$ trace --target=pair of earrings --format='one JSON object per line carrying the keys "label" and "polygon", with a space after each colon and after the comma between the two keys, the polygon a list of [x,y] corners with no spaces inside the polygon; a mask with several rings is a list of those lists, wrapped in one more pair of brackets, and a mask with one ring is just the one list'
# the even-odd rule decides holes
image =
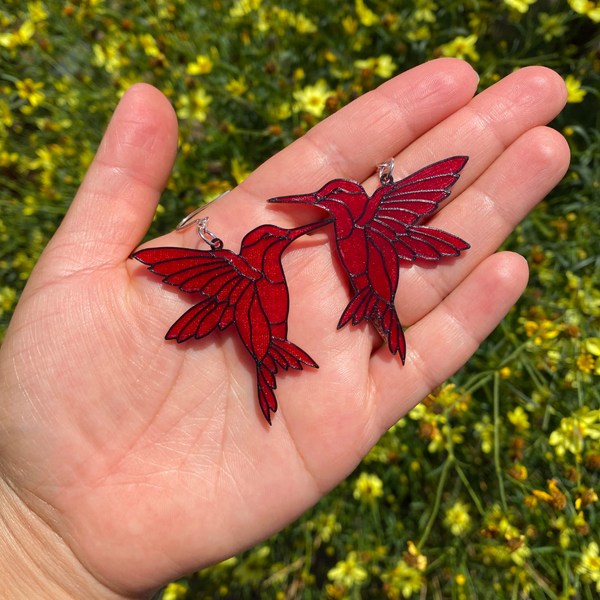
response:
{"label": "pair of earrings", "polygon": [[[445,256],[455,257],[471,246],[460,238],[441,230],[416,224],[420,219],[433,213],[449,193],[469,157],[457,156],[432,164],[395,183],[392,177],[394,159],[379,166],[380,187],[369,197],[360,183],[344,179],[331,180],[318,191],[310,194],[271,198],[268,202],[312,204],[328,211],[332,218],[289,230],[272,225],[262,225],[245,235],[239,255],[223,248],[223,242],[205,228],[208,218],[198,219],[198,232],[211,250],[164,247],[136,251],[132,256],[146,265],[151,272],[163,277],[163,282],[177,287],[184,292],[201,294],[202,300],[179,318],[166,334],[166,338],[180,343],[192,338],[200,339],[208,335],[218,327],[222,332],[234,323],[241,340],[256,364],[258,400],[268,424],[277,408],[275,376],[279,369],[302,369],[302,364],[319,368],[310,356],[287,339],[287,321],[289,309],[289,295],[281,260],[282,253],[296,238],[334,222],[338,255],[356,293],[343,312],[337,327],[341,328],[351,320],[354,325],[370,320],[394,354],[399,353],[404,364],[406,354],[405,337],[394,304],[399,275],[399,259],[414,261],[418,258],[435,261]],[[196,222],[192,220],[203,207],[184,219],[176,229],[182,229]]]}

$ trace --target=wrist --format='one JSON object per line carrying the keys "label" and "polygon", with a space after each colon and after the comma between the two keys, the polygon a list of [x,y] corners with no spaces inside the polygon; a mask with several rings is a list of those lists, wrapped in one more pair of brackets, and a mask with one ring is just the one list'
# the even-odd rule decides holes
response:
{"label": "wrist", "polygon": [[42,519],[23,502],[19,496],[4,479],[0,476],[0,558],[0,596],[9,597],[15,600],[30,600],[42,598],[49,600],[124,600],[124,597],[111,591],[92,576],[82,565],[62,538]]}

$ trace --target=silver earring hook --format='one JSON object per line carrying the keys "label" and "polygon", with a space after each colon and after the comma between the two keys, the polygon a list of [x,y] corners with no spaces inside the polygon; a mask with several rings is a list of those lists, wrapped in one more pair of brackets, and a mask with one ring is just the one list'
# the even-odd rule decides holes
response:
{"label": "silver earring hook", "polygon": [[[175,229],[175,231],[183,231],[195,223],[198,223],[197,230],[201,238],[213,249],[221,249],[224,243],[213,233],[205,227],[210,217],[198,218],[194,218],[200,213],[217,200],[227,194],[231,190],[227,190],[210,202],[203,205],[182,219]],[[206,235],[210,235],[212,239],[208,239]]]}
{"label": "silver earring hook", "polygon": [[[213,249],[219,249],[223,247],[223,242],[213,233],[206,228],[206,224],[210,217],[205,217],[198,221],[198,232],[201,238]],[[204,234],[211,236],[212,239],[208,239]]]}
{"label": "silver earring hook", "polygon": [[393,177],[392,175],[394,167],[395,161],[393,157],[381,164],[377,165],[379,178],[381,185],[387,185],[393,183]]}

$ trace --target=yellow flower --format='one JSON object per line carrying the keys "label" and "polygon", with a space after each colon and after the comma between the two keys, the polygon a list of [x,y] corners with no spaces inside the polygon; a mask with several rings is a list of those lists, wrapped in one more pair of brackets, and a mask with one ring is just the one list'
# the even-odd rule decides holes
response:
{"label": "yellow flower", "polygon": [[375,504],[377,498],[383,495],[383,484],[377,475],[370,475],[363,472],[356,481],[353,495],[355,499],[368,504]]}
{"label": "yellow flower", "polygon": [[294,24],[297,31],[302,34],[313,33],[318,30],[316,25],[302,13],[297,13],[294,20]]}
{"label": "yellow flower", "polygon": [[2,151],[0,154],[0,167],[8,167],[12,164],[18,162],[19,156],[17,152],[10,153],[6,151]]}
{"label": "yellow flower", "polygon": [[593,488],[589,488],[583,490],[578,496],[575,503],[575,507],[578,511],[581,507],[585,507],[597,501],[598,501],[598,496]]}
{"label": "yellow flower", "polygon": [[193,118],[201,122],[205,121],[207,116],[207,109],[212,101],[212,96],[206,94],[205,90],[200,88],[192,92],[191,96],[183,95],[179,96],[179,102],[181,106],[177,111],[177,115],[182,119]]}
{"label": "yellow flower", "polygon": [[328,571],[328,578],[333,581],[342,583],[345,587],[349,589],[356,585],[360,585],[367,577],[367,572],[363,567],[358,564],[356,552],[350,552],[347,556],[345,561],[338,562],[335,567]]}
{"label": "yellow flower", "polygon": [[436,4],[432,2],[424,1],[426,2],[419,2],[419,6],[416,11],[414,17],[416,21],[421,22],[425,22],[432,23],[436,21],[436,18],[434,12],[438,8]]}
{"label": "yellow flower", "polygon": [[522,407],[517,406],[514,411],[509,411],[507,415],[510,421],[515,427],[518,431],[523,432],[530,428],[530,424],[528,420],[528,416],[525,412]]}
{"label": "yellow flower", "polygon": [[600,358],[600,338],[587,338],[585,341],[585,347],[588,352]]}
{"label": "yellow flower", "polygon": [[[235,567],[232,573],[234,579],[243,585],[249,584],[256,586],[265,578],[266,560],[269,556],[271,551],[268,546],[262,546],[251,553],[249,557]],[[225,566],[225,563],[220,563],[220,565]]]}
{"label": "yellow flower", "polygon": [[9,106],[7,102],[3,100],[0,100],[0,121],[4,126],[9,127],[12,125],[14,118]]}
{"label": "yellow flower", "polygon": [[417,41],[425,39],[429,39],[431,37],[431,33],[429,28],[426,24],[414,30],[407,32],[406,36],[409,40],[413,41]]}
{"label": "yellow flower", "polygon": [[32,21],[26,20],[16,32],[3,34],[0,35],[0,46],[3,46],[12,49],[19,45],[23,45],[27,44],[35,32],[35,27]]}
{"label": "yellow flower", "polygon": [[303,110],[317,117],[321,116],[326,105],[327,98],[333,94],[328,88],[324,79],[320,79],[314,86],[306,86],[304,89],[294,92],[293,96],[297,103],[294,107],[295,111]]}
{"label": "yellow flower", "polygon": [[383,77],[385,79],[389,79],[398,67],[398,65],[394,62],[389,54],[382,54],[377,60],[375,67],[375,75],[379,75],[379,77]]}
{"label": "yellow flower", "polygon": [[237,79],[231,79],[225,87],[228,92],[234,97],[238,97],[245,93],[248,89],[248,85],[244,76],[241,76]]}
{"label": "yellow flower", "polygon": [[583,451],[585,437],[589,437],[595,440],[600,439],[600,424],[596,424],[600,416],[600,410],[590,411],[587,406],[583,406],[574,413],[572,417],[562,418],[559,429],[552,432],[549,439],[549,443],[556,447],[556,452],[558,456],[563,456],[567,450],[573,454],[577,454]]}
{"label": "yellow flower", "polygon": [[15,302],[16,298],[16,290],[12,288],[6,286],[0,289],[0,316],[2,316],[5,311],[9,311],[13,306]]}
{"label": "yellow flower", "polygon": [[211,72],[213,67],[213,63],[208,55],[198,55],[195,62],[188,63],[187,68],[187,73],[191,75],[195,75],[206,74]]}
{"label": "yellow flower", "polygon": [[364,0],[355,0],[355,6],[357,15],[360,21],[363,25],[368,27],[380,23],[379,17],[374,13],[365,5]]}
{"label": "yellow flower", "polygon": [[44,146],[36,150],[38,158],[31,161],[29,165],[29,169],[33,170],[41,168],[46,169],[54,169],[55,167],[52,155],[50,151],[47,147]]}
{"label": "yellow flower", "polygon": [[490,453],[493,448],[494,432],[494,428],[490,421],[490,417],[484,414],[482,421],[475,424],[475,429],[480,435],[482,442],[482,451],[485,453]]}
{"label": "yellow flower", "polygon": [[152,35],[148,33],[149,34],[143,34],[139,36],[140,42],[147,56],[158,56],[161,54]]}
{"label": "yellow flower", "polygon": [[504,3],[511,8],[523,14],[528,11],[530,5],[536,2],[538,0],[504,0]]}
{"label": "yellow flower", "polygon": [[403,552],[403,559],[405,563],[411,567],[417,568],[420,571],[424,571],[427,566],[427,558],[418,550],[416,546],[412,541],[407,541],[408,548],[408,552]]}
{"label": "yellow flower", "polygon": [[566,496],[560,491],[556,485],[556,480],[552,479],[548,481],[549,493],[534,489],[532,493],[536,497],[546,502],[559,510],[564,510],[566,506]]}
{"label": "yellow flower", "polygon": [[234,158],[232,161],[232,167],[231,171],[234,178],[239,185],[251,172],[248,168],[246,164],[241,162]]}
{"label": "yellow flower", "polygon": [[586,91],[580,89],[581,81],[577,80],[574,76],[568,75],[565,79],[565,83],[567,87],[568,92],[568,96],[567,103],[578,103],[583,101],[583,99],[587,93]]}
{"label": "yellow flower", "polygon": [[43,86],[43,82],[36,83],[30,78],[28,78],[23,81],[17,81],[16,85],[19,97],[29,100],[30,104],[33,106],[37,106],[45,99],[45,95],[39,91]]}
{"label": "yellow flower", "polygon": [[46,20],[48,16],[40,0],[35,2],[28,2],[28,11],[30,15],[33,22],[35,23]]}
{"label": "yellow flower", "polygon": [[585,549],[581,557],[581,561],[576,570],[577,573],[583,575],[588,580],[596,582],[596,591],[600,592],[600,564],[599,547],[596,542],[591,542]]}
{"label": "yellow flower", "polygon": [[25,216],[29,216],[33,214],[38,210],[38,206],[35,200],[32,196],[26,196],[23,201],[25,205],[22,212]]}
{"label": "yellow flower", "polygon": [[594,370],[595,364],[595,360],[593,356],[584,352],[578,357],[577,362],[577,366],[579,369],[581,371],[588,374]]}
{"label": "yellow flower", "polygon": [[508,548],[510,552],[510,557],[517,566],[522,566],[527,558],[531,555],[531,551],[525,542],[525,535],[519,535],[518,532],[508,532],[505,536]]}
{"label": "yellow flower", "polygon": [[519,481],[526,481],[528,474],[527,470],[525,466],[520,464],[516,464],[508,470],[508,474],[515,479]]}
{"label": "yellow flower", "polygon": [[334,533],[338,533],[342,530],[341,524],[337,522],[336,515],[332,513],[326,515],[321,512],[317,525],[317,532],[323,542],[328,543]]}
{"label": "yellow flower", "polygon": [[428,396],[428,400],[444,407],[450,408],[458,412],[465,412],[471,399],[471,395],[462,393],[462,391],[456,391],[456,384],[447,384],[437,392],[433,393]]}
{"label": "yellow flower", "polygon": [[539,325],[534,321],[527,321],[524,326],[526,335],[529,337],[533,337],[533,336],[537,331],[539,329]]}
{"label": "yellow flower", "polygon": [[468,512],[469,505],[463,503],[458,500],[453,506],[446,510],[444,523],[450,530],[453,535],[460,536],[464,534],[471,526],[471,518]]}
{"label": "yellow flower", "polygon": [[474,61],[479,61],[479,55],[475,49],[475,45],[478,39],[476,35],[473,34],[467,37],[459,36],[452,41],[441,46],[440,49],[443,55],[449,57],[456,57],[464,60],[467,57]]}
{"label": "yellow flower", "polygon": [[354,64],[356,68],[373,70],[376,75],[386,79],[390,77],[397,68],[397,66],[393,61],[391,55],[382,55],[378,58],[372,58],[364,60],[357,60]]}
{"label": "yellow flower", "polygon": [[571,7],[574,11],[580,14],[586,14],[593,22],[600,23],[600,3],[596,3],[592,1],[586,0],[568,0]]}
{"label": "yellow flower", "polygon": [[389,585],[388,598],[399,598],[400,594],[405,598],[411,597],[413,593],[418,593],[421,589],[423,581],[420,571],[417,569],[408,565],[404,560],[400,560],[395,568],[389,572],[383,574],[381,579]]}
{"label": "yellow flower", "polygon": [[129,64],[129,60],[127,57],[121,56],[118,46],[112,43],[107,43],[106,49],[98,44],[94,44],[93,47],[94,58],[92,60],[92,64],[101,67],[105,67],[106,71],[110,73],[117,73],[121,67]]}
{"label": "yellow flower", "polygon": [[531,508],[535,507],[537,504],[537,497],[532,495],[526,495],[524,498],[524,503],[526,507]]}
{"label": "yellow flower", "polygon": [[185,597],[187,593],[187,587],[179,583],[170,583],[166,588],[162,596],[162,600],[179,600]]}
{"label": "yellow flower", "polygon": [[274,107],[269,110],[269,114],[274,120],[278,121],[282,121],[288,119],[292,114],[292,108],[288,102],[285,102],[278,106]]}
{"label": "yellow flower", "polygon": [[358,22],[351,16],[347,16],[342,19],[342,25],[346,34],[349,35],[353,35],[356,31],[358,26]]}
{"label": "yellow flower", "polygon": [[551,15],[547,13],[540,13],[538,17],[540,25],[535,32],[544,36],[544,40],[548,42],[555,38],[559,38],[563,36],[567,30],[563,23],[566,17],[566,13],[560,13],[556,15]]}
{"label": "yellow flower", "polygon": [[234,6],[230,9],[229,13],[231,17],[238,18],[242,17],[253,11],[258,10],[261,4],[261,0],[236,0]]}

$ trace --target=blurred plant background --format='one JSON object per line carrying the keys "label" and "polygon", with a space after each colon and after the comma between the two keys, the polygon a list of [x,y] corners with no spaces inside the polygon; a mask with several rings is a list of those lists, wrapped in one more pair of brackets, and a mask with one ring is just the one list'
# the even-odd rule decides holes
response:
{"label": "blurred plant background", "polygon": [[35,262],[69,206],[119,98],[132,83],[145,80],[161,89],[173,103],[180,121],[180,151],[148,238],[169,232],[185,212],[240,182],[250,171],[332,113],[394,75],[436,56],[455,56],[469,61],[481,75],[480,92],[519,67],[541,63],[558,71],[569,87],[569,104],[553,125],[568,138],[573,156],[571,168],[561,184],[518,229],[505,246],[526,256],[532,273],[527,293],[463,369],[392,428],[351,476],[307,514],[259,547],[170,585],[158,595],[165,600],[205,598],[374,598],[403,599],[532,598],[537,600],[600,597],[599,503],[600,445],[600,108],[600,3],[583,0],[435,0],[280,0],[150,0],[135,2],[112,0],[0,2],[0,339],[4,334],[13,310]]}

